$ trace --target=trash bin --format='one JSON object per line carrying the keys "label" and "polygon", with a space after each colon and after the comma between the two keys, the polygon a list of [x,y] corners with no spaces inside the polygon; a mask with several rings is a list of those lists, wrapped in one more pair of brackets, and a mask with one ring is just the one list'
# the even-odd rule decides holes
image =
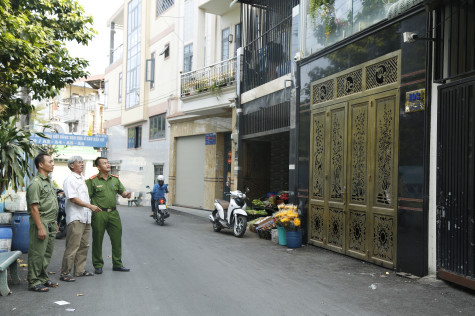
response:
{"label": "trash bin", "polygon": [[29,216],[27,212],[23,211],[16,211],[14,214],[12,224],[12,232],[13,234],[11,248],[13,250],[19,250],[24,253],[28,253],[29,241]]}

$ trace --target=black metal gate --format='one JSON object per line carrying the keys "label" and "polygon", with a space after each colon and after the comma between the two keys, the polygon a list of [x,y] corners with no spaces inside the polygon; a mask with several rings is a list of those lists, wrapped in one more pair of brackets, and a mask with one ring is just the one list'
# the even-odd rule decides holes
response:
{"label": "black metal gate", "polygon": [[475,234],[474,230],[475,210],[475,129],[475,78],[470,79],[440,86],[438,90],[438,115],[437,186],[437,272],[439,277],[462,285],[470,288],[475,289]]}

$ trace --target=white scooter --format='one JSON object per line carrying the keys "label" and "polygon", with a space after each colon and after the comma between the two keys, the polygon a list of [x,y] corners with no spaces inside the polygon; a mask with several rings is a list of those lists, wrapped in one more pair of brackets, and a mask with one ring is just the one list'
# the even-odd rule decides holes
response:
{"label": "white scooter", "polygon": [[247,227],[247,220],[246,205],[245,201],[246,195],[238,190],[229,192],[231,197],[230,202],[224,200],[216,199],[214,204],[215,210],[209,215],[209,219],[213,224],[213,228],[215,232],[219,232],[222,228],[233,228],[235,237],[243,237]]}

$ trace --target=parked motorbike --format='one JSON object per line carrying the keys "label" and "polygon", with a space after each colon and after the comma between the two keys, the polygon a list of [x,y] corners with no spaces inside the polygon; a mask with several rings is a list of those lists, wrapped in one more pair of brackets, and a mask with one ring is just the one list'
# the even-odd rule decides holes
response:
{"label": "parked motorbike", "polygon": [[230,202],[216,198],[214,205],[216,209],[209,215],[209,219],[213,224],[213,228],[215,232],[219,232],[222,228],[233,228],[234,236],[241,238],[243,236],[247,227],[247,214],[245,210],[247,206],[245,201],[246,195],[237,189],[236,191],[230,191]]}
{"label": "parked motorbike", "polygon": [[57,196],[58,204],[59,208],[57,218],[57,224],[59,228],[59,230],[56,235],[56,239],[60,239],[66,236],[67,230],[66,216],[65,207],[65,195],[63,190],[59,189],[57,189]]}
{"label": "parked motorbike", "polygon": [[[156,222],[161,226],[165,225],[164,224],[165,219],[169,217],[169,213],[167,212],[167,208],[166,199],[164,198],[158,198],[160,199],[154,201],[154,203],[152,203],[152,207],[153,217]],[[145,187],[150,190],[150,189],[149,185]],[[151,191],[150,191],[146,193],[151,195]]]}

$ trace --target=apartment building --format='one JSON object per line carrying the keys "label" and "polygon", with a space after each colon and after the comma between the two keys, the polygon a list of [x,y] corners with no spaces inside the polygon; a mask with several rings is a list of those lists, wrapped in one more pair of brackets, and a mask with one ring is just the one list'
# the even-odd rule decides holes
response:
{"label": "apartment building", "polygon": [[179,108],[173,109],[168,118],[170,125],[170,175],[169,180],[171,191],[169,199],[174,204],[199,208],[212,209],[215,198],[227,198],[225,194],[235,185],[234,174],[234,159],[237,148],[232,142],[231,136],[236,130],[236,123],[232,116],[235,111],[237,65],[236,60],[236,52],[241,43],[240,4],[230,5],[231,1],[205,0],[188,0],[183,3],[180,14],[183,18],[182,32],[183,48],[181,52],[182,59],[179,63],[180,71],[180,99]]}
{"label": "apartment building", "polygon": [[169,129],[166,118],[170,111],[178,107],[179,76],[178,61],[181,42],[179,32],[181,22],[179,8],[172,0],[153,1],[134,0],[125,2],[108,21],[111,33],[110,40],[109,64],[105,72],[105,98],[104,123],[109,139],[106,155],[112,166],[112,172],[119,175],[126,188],[133,192],[145,192],[147,184],[152,187],[157,176],[162,173],[167,180],[169,167],[168,159],[169,139]]}

